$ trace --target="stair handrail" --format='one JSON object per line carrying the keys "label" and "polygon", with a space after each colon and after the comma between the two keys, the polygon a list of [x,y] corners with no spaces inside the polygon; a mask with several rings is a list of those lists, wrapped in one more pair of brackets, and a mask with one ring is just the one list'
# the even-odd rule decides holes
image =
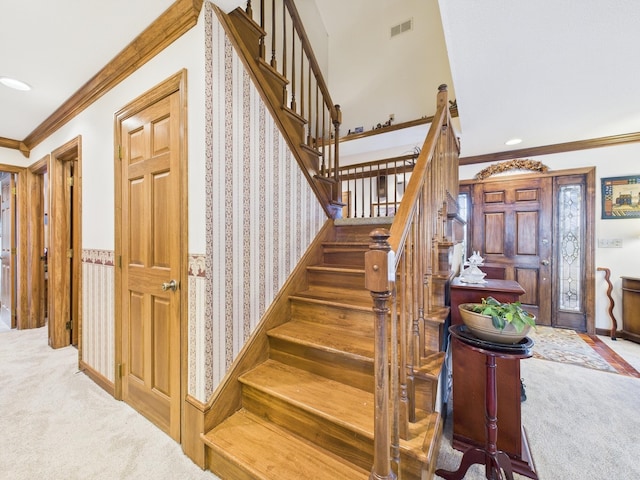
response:
{"label": "stair handrail", "polygon": [[[322,99],[330,114],[330,121],[334,128],[332,135],[335,140],[339,139],[340,133],[339,129],[342,122],[342,114],[340,109],[340,105],[334,104],[323,76],[318,62],[305,29],[301,18],[293,0],[283,0],[284,4],[289,12],[292,20],[294,30],[298,33],[301,42],[301,46],[307,57],[309,63],[309,67],[313,73],[317,83],[318,88],[322,95]],[[332,177],[339,186],[339,141],[330,142],[331,139],[323,139],[323,143],[333,144],[333,164],[328,166],[328,175]],[[333,189],[335,195],[334,200],[339,201],[340,192],[338,188]]]}
{"label": "stair handrail", "polygon": [[304,122],[306,131],[304,143],[308,150],[318,152],[318,164],[312,175],[322,184],[331,205],[328,211],[332,209],[336,215],[342,206],[339,179],[339,141],[342,116],[339,104],[334,104],[325,80],[294,0],[262,0],[253,2],[249,0],[244,11],[250,19],[256,10],[257,21],[262,32],[258,49],[258,54],[263,65],[267,65],[285,81],[282,94],[282,102],[290,113]]}
{"label": "stair handrail", "polygon": [[371,232],[370,250],[365,254],[365,285],[372,295],[376,337],[374,366],[375,378],[374,462],[370,480],[394,480],[400,470],[400,440],[409,438],[409,422],[416,421],[416,402],[413,373],[420,363],[423,341],[420,337],[420,324],[428,313],[442,305],[444,298],[435,298],[432,277],[440,271],[438,243],[446,242],[451,233],[446,230],[452,198],[457,198],[459,145],[451,125],[451,118],[447,103],[447,86],[441,84],[437,97],[437,109],[393,222],[389,230],[379,228]]}

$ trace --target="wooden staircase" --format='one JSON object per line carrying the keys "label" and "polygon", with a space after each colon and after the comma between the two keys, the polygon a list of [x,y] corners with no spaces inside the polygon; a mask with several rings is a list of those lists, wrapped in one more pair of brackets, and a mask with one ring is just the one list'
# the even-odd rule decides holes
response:
{"label": "wooden staircase", "polygon": [[[331,139],[339,137],[341,114],[339,105],[333,104],[312,51],[306,51],[304,67],[309,72],[295,74],[303,69],[301,65],[292,66],[293,80],[288,78],[278,69],[285,68],[274,58],[270,61],[266,61],[264,41],[268,34],[245,9],[237,8],[227,15],[215,8],[220,20],[246,66],[288,145],[324,209],[330,218],[338,218],[344,205],[341,200],[341,186],[338,179],[338,144]],[[296,22],[296,29],[287,35],[298,34],[306,45],[308,41],[293,2],[287,1],[289,12]],[[292,62],[299,61],[293,46],[293,51],[282,54]]]}
{"label": "wooden staircase", "polygon": [[[374,330],[371,295],[364,287],[364,255],[369,243],[368,234],[376,225],[335,226],[335,241],[323,243],[322,262],[307,268],[308,286],[288,297],[289,309],[288,321],[267,331],[269,358],[238,377],[242,386],[241,408],[204,435],[208,468],[224,480],[251,479],[368,479],[373,461],[374,413]],[[416,420],[410,424],[408,439],[400,441],[402,479],[431,479],[437,457],[443,420],[435,410],[437,385],[445,354],[439,352],[441,320],[425,321],[425,345],[434,345],[434,351],[424,350],[420,369],[415,376]]]}

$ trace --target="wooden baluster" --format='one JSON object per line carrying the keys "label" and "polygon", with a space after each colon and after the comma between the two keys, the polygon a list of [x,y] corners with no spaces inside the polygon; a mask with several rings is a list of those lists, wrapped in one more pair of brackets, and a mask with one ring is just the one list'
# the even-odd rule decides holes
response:
{"label": "wooden baluster", "polygon": [[292,38],[291,42],[292,46],[291,61],[291,89],[290,94],[291,98],[290,105],[290,109],[295,112],[297,110],[296,97],[296,80],[295,55],[296,37],[295,24],[292,24]]}
{"label": "wooden baluster", "polygon": [[322,141],[322,165],[320,171],[320,175],[325,175],[326,169],[326,161],[328,145],[327,141],[326,122],[326,109],[322,108],[322,137],[321,135]]}
{"label": "wooden baluster", "polygon": [[272,54],[270,64],[273,69],[277,71],[276,47],[276,5],[275,0],[272,0],[272,27],[271,32]]}
{"label": "wooden baluster", "polygon": [[[287,75],[287,32],[286,9],[283,3],[282,12],[282,28],[283,36],[282,43],[283,47],[282,60],[282,74],[286,79]],[[286,84],[283,88],[283,105],[287,106],[287,87]]]}
{"label": "wooden baluster", "polygon": [[[339,171],[339,147],[340,127],[342,122],[342,118],[341,107],[337,103],[334,107],[335,109],[335,117],[333,122],[334,128],[334,170],[334,179],[336,184],[339,183],[340,178]],[[334,200],[339,201],[340,199],[336,192]]]}
{"label": "wooden baluster", "polygon": [[312,107],[312,74],[311,65],[309,61],[308,74],[308,116],[309,120],[308,131],[307,145],[312,147],[312,122],[313,118]]}
{"label": "wooden baluster", "polygon": [[400,353],[399,373],[400,379],[399,403],[400,429],[400,437],[406,440],[408,437],[408,424],[411,420],[412,400],[413,384],[413,374],[411,366],[411,361],[408,342],[409,327],[412,323],[413,311],[412,264],[412,252],[413,246],[411,245],[412,235],[409,231],[402,255],[402,267],[401,276],[402,290],[399,290],[399,294],[402,304],[402,314],[400,318],[400,331],[399,335]]}
{"label": "wooden baluster", "polygon": [[[265,39],[264,35],[261,35],[259,43],[259,52],[260,58],[264,61],[266,57],[266,52]],[[264,0],[260,0],[260,26],[263,31],[265,27],[265,17],[264,13],[265,11],[265,7]]]}
{"label": "wooden baluster", "polygon": [[[333,165],[333,150],[332,146],[334,137],[333,138],[332,120],[332,116],[330,111],[326,107],[328,119],[329,125],[328,124],[329,133],[328,152],[327,165],[327,169],[324,175],[328,178],[330,178]],[[324,105],[324,98],[323,103]]]}
{"label": "wooden baluster", "polygon": [[305,119],[305,105],[304,90],[305,92],[304,83],[304,50],[301,44],[300,53],[300,93],[299,97],[300,107],[300,115]]}
{"label": "wooden baluster", "polygon": [[[319,108],[319,86],[317,82],[316,83],[316,92],[315,97],[316,101],[315,110],[315,141],[316,143],[315,148],[318,149],[319,145],[318,146],[319,132],[319,123],[320,119]],[[323,142],[324,144],[324,139]]]}
{"label": "wooden baluster", "polygon": [[373,308],[375,325],[375,357],[374,361],[375,381],[374,404],[375,413],[374,418],[374,462],[370,476],[370,480],[391,480],[396,478],[391,467],[390,438],[389,381],[387,323],[389,311],[388,303],[393,288],[390,286],[388,269],[394,267],[388,264],[388,253],[390,249],[388,241],[389,231],[385,229],[376,229],[369,235],[372,240],[369,251],[365,253],[365,287],[370,291],[374,304]]}
{"label": "wooden baluster", "polygon": [[248,17],[251,18],[253,17],[253,13],[251,3],[252,3],[251,0],[247,0],[247,5],[245,11]]}
{"label": "wooden baluster", "polygon": [[[377,169],[375,177],[371,173],[373,167],[369,165],[369,171],[370,173],[368,178],[369,180],[369,208],[373,208],[374,196],[374,190],[377,184],[373,184],[373,178],[377,178]],[[363,180],[362,179],[363,191],[364,191],[366,181],[365,178],[365,172],[363,166],[363,172],[362,176]],[[374,216],[374,212],[370,210],[369,217]],[[364,200],[363,201],[363,210],[365,205]]]}

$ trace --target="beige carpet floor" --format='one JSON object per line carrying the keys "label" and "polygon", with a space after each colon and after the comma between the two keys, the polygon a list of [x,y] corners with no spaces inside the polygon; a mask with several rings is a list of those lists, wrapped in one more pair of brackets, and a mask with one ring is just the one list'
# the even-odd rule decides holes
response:
{"label": "beige carpet floor", "polygon": [[[637,454],[637,447],[640,443],[640,379],[595,368],[579,356],[559,355],[552,362],[549,355],[538,355],[521,362],[521,375],[526,385],[527,399],[522,405],[522,422],[526,430],[539,480],[640,480],[640,461]],[[451,447],[452,417],[449,411],[437,466],[452,471],[458,467],[462,454]],[[604,342],[630,363],[640,357],[640,345],[623,340]],[[479,480],[484,478],[484,467],[475,464],[467,473],[466,480]],[[528,478],[515,474],[517,480]],[[592,352],[585,351],[588,357],[592,358]]]}
{"label": "beige carpet floor", "polygon": [[[216,476],[200,469],[182,453],[180,446],[123,402],[116,401],[82,373],[77,373],[77,350],[72,347],[52,351],[47,345],[45,329],[0,332],[0,480],[113,480],[118,479],[215,480]],[[522,419],[527,431],[540,480],[635,480],[640,478],[640,463],[636,453],[640,440],[640,379],[567,363],[532,358],[522,361],[522,376],[527,386],[528,399],[522,404]],[[448,416],[438,462],[438,468],[455,469],[462,454],[450,448],[452,415]],[[606,343],[625,358],[640,359],[640,345],[622,340]],[[467,475],[466,480],[475,480],[484,478],[482,466],[474,466]]]}
{"label": "beige carpet floor", "polygon": [[180,446],[125,403],[115,400],[85,375],[77,371],[77,350],[72,347],[53,350],[47,346],[46,328],[19,331],[13,330],[0,333],[0,479],[6,480],[213,480],[217,478],[211,472],[203,471],[184,455]]}

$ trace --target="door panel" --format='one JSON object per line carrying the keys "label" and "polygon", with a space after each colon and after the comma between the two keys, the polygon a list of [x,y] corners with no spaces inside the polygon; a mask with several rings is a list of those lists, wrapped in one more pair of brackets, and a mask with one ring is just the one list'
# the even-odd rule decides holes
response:
{"label": "door panel", "polygon": [[543,175],[530,174],[461,182],[461,192],[473,201],[468,225],[469,235],[467,253],[478,250],[485,260],[483,270],[492,278],[502,278],[516,280],[526,292],[521,298],[523,305],[537,315],[539,324],[569,328],[594,334],[594,283],[587,280],[593,277],[594,267],[593,241],[595,170],[591,168],[562,171]]}
{"label": "door panel", "polygon": [[505,279],[518,281],[527,293],[521,297],[522,304],[538,318],[538,323],[551,325],[551,282],[549,266],[543,264],[542,260],[551,258],[552,210],[552,178],[531,178],[533,179],[475,183],[473,195],[474,201],[472,250],[479,250],[489,268],[505,269]]}
{"label": "door panel", "polygon": [[181,218],[179,132],[179,92],[161,99],[120,123],[120,135],[122,154],[122,303],[122,363],[123,367],[122,398],[179,442],[180,435],[180,293],[167,285],[170,280],[180,278],[180,248]]}

